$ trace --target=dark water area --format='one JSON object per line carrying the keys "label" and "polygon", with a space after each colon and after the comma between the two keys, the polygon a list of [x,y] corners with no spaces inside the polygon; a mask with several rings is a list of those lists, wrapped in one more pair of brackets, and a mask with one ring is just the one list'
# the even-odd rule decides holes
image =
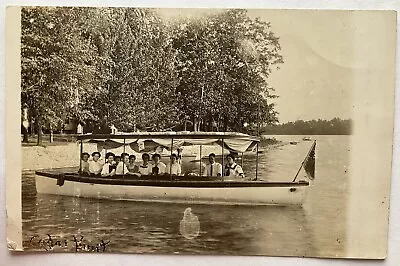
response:
{"label": "dark water area", "polygon": [[[23,243],[25,250],[34,251],[84,252],[82,245],[102,247],[100,243],[107,243],[104,252],[119,252],[170,254],[213,254],[242,255],[307,256],[344,256],[346,244],[347,178],[346,174],[349,163],[349,136],[316,136],[317,142],[316,165],[316,179],[309,192],[303,207],[249,206],[233,206],[151,203],[90,199],[50,195],[36,194],[34,175],[32,171],[23,172],[22,189]],[[277,140],[282,140],[286,145],[272,147],[264,147],[260,155],[259,177],[265,180],[291,180],[297,171],[312,142],[301,142],[297,145],[288,145],[288,141],[301,139],[301,136],[276,136]],[[184,236],[180,230],[185,210],[189,207],[198,220],[199,232],[191,240]],[[243,162],[244,172],[249,176],[255,173],[255,155],[246,155]],[[199,163],[185,162],[184,167],[198,169]]]}

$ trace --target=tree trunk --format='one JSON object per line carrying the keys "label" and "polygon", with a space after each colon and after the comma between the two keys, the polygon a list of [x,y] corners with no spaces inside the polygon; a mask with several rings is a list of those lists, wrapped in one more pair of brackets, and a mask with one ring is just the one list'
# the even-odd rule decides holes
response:
{"label": "tree trunk", "polygon": [[35,134],[35,127],[33,118],[31,118],[30,123],[30,136],[32,136],[32,138]]}
{"label": "tree trunk", "polygon": [[29,141],[28,136],[29,138],[28,130],[27,128],[23,126],[22,128],[23,134],[23,138],[22,142],[24,143],[28,143]]}
{"label": "tree trunk", "polygon": [[193,131],[196,132],[197,130],[197,120],[195,117],[193,120]]}
{"label": "tree trunk", "polygon": [[49,142],[52,143],[53,141],[53,131],[54,130],[50,129]]}
{"label": "tree trunk", "polygon": [[41,121],[37,120],[37,144],[38,146],[42,146],[43,144],[43,139],[42,141],[43,136],[42,127]]}
{"label": "tree trunk", "polygon": [[224,132],[226,132],[228,127],[228,122],[226,117],[224,117],[223,122],[223,126]]}

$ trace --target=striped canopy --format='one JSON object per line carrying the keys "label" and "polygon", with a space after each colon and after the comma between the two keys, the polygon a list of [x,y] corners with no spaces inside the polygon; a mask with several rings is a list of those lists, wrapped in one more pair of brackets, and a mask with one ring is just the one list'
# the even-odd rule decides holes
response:
{"label": "striped canopy", "polygon": [[259,138],[254,137],[243,133],[227,132],[138,132],[134,133],[102,134],[90,134],[80,135],[77,137],[78,141],[93,142],[97,143],[99,149],[106,149],[108,150],[118,148],[124,145],[129,145],[134,151],[141,152],[153,151],[160,147],[166,148],[168,150],[177,149],[183,146],[200,145],[217,145],[222,146],[227,149],[234,152],[244,152],[253,149],[255,145],[259,142]]}

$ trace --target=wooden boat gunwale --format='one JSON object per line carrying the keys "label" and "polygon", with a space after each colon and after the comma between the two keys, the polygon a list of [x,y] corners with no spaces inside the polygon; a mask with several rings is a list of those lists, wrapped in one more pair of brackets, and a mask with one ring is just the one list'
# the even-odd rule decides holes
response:
{"label": "wooden boat gunwale", "polygon": [[194,188],[222,188],[220,187],[228,188],[267,187],[285,187],[310,186],[308,181],[287,182],[275,181],[261,181],[257,180],[251,181],[240,181],[222,180],[221,178],[211,177],[195,177],[195,178],[184,176],[171,176],[167,175],[157,176],[143,176],[139,177],[119,176],[109,177],[89,176],[85,176],[74,173],[53,173],[41,170],[43,171],[36,171],[34,174],[55,179],[56,179],[60,186],[66,181],[95,184],[114,185],[139,186],[175,187]]}

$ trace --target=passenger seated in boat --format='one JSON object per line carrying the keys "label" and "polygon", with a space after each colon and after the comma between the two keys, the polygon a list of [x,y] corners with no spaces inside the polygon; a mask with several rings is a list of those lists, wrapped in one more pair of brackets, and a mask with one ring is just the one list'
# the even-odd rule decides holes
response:
{"label": "passenger seated in boat", "polygon": [[129,154],[125,153],[122,153],[121,156],[121,161],[116,165],[116,169],[115,174],[118,175],[129,174],[129,170],[128,170],[127,166],[129,163]]}
{"label": "passenger seated in boat", "polygon": [[228,154],[226,157],[226,158],[228,162],[225,166],[224,172],[224,176],[227,176],[229,180],[230,179],[244,178],[244,173],[242,167],[234,162],[235,158],[236,157],[232,154]]}
{"label": "passenger seated in boat", "polygon": [[89,161],[89,173],[92,175],[98,175],[101,173],[103,166],[103,165],[99,159],[100,159],[101,155],[99,152],[93,152],[92,155],[92,159],[93,160]]}
{"label": "passenger seated in boat", "polygon": [[132,154],[132,155],[129,156],[129,164],[127,165],[129,172],[134,173],[139,173],[139,168],[137,164],[135,163],[136,159],[136,156]]}
{"label": "passenger seated in boat", "polygon": [[209,164],[206,165],[204,171],[203,170],[203,175],[217,177],[222,176],[222,165],[219,163],[215,161],[215,160],[216,155],[213,153],[210,154],[209,155]]}
{"label": "passenger seated in boat", "polygon": [[[120,158],[120,162],[124,162],[124,157],[127,156],[129,161],[129,154],[125,152],[123,152],[122,154],[121,152]],[[118,157],[117,155],[116,157]]]}
{"label": "passenger seated in boat", "polygon": [[170,158],[170,162],[166,167],[165,173],[168,174],[173,175],[177,175],[177,176],[181,175],[181,167],[179,163],[178,162],[178,156],[175,154],[171,154]]}
{"label": "passenger seated in boat", "polygon": [[149,162],[150,158],[149,154],[145,153],[143,154],[142,155],[142,160],[143,160],[142,164],[139,165],[139,173],[142,175],[150,175],[151,173],[151,169],[152,165]]}
{"label": "passenger seated in boat", "polygon": [[110,152],[106,154],[107,161],[104,165],[101,172],[101,176],[106,177],[110,176],[114,176],[115,174],[116,169],[116,165],[114,161],[114,156],[116,156],[112,153]]}
{"label": "passenger seated in boat", "polygon": [[121,157],[119,156],[115,156],[114,159],[116,167],[117,166],[121,160]]}
{"label": "passenger seated in boat", "polygon": [[159,154],[155,153],[152,157],[153,163],[152,172],[150,172],[154,175],[160,175],[165,173],[166,165],[160,161],[161,157]]}
{"label": "passenger seated in boat", "polygon": [[86,175],[90,174],[89,173],[89,161],[88,161],[90,156],[89,153],[85,152],[81,154],[81,163],[79,173]]}

